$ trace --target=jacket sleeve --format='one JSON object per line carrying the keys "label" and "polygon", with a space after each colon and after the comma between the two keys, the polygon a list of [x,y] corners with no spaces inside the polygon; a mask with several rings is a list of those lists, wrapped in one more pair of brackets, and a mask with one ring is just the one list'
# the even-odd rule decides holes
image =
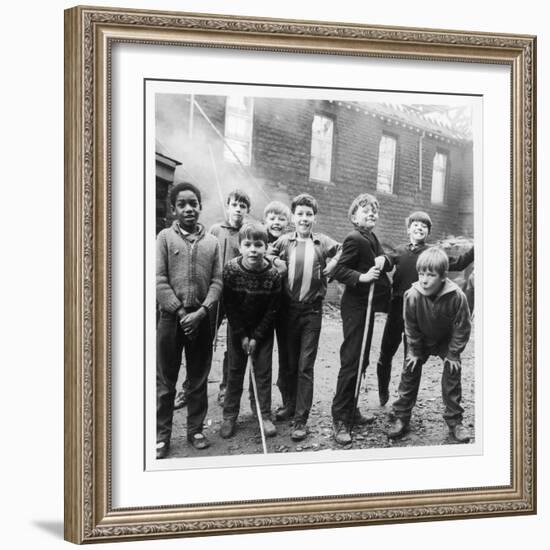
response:
{"label": "jacket sleeve", "polygon": [[264,340],[270,332],[272,330],[280,303],[281,283],[281,278],[278,272],[275,272],[274,285],[264,315],[254,330],[253,329],[252,337],[258,341]]}
{"label": "jacket sleeve", "polygon": [[325,235],[324,240],[323,246],[325,253],[325,258],[333,258],[338,255],[342,248],[341,244],[330,237]]}
{"label": "jacket sleeve", "polygon": [[473,245],[470,249],[463,254],[457,257],[449,257],[449,271],[462,271],[472,263],[474,259],[474,249]]}
{"label": "jacket sleeve", "polygon": [[416,357],[421,358],[425,355],[425,348],[423,335],[418,326],[416,312],[416,299],[414,295],[411,291],[407,291],[404,296],[403,309],[404,327],[406,338],[406,342],[411,354]]}
{"label": "jacket sleeve", "polygon": [[332,277],[345,285],[355,287],[359,282],[360,272],[356,270],[357,261],[359,254],[357,241],[351,235],[345,238],[343,243],[340,257],[336,266],[332,274]]}
{"label": "jacket sleeve", "polygon": [[449,343],[448,350],[446,357],[447,359],[455,361],[459,360],[461,355],[469,340],[471,329],[470,313],[466,297],[463,292],[457,292],[456,300],[457,310],[453,325],[453,329],[451,339]]}
{"label": "jacket sleeve", "polygon": [[222,290],[222,272],[220,250],[219,252],[220,247],[219,242],[216,241],[214,249],[212,270],[212,274],[207,294],[202,304],[204,306],[210,310],[220,299]]}
{"label": "jacket sleeve", "polygon": [[384,269],[382,269],[386,272],[388,272],[392,270],[394,265],[391,254],[386,254],[379,241],[377,237],[376,238],[376,257],[380,256],[384,256],[385,260]]}
{"label": "jacket sleeve", "polygon": [[170,284],[168,261],[169,254],[168,245],[166,238],[166,231],[162,230],[157,237],[156,246],[156,298],[158,303],[163,310],[173,313],[183,304],[176,295]]}
{"label": "jacket sleeve", "polygon": [[239,306],[243,298],[234,290],[233,281],[234,272],[232,270],[230,264],[223,269],[223,302],[228,321],[231,327],[232,332],[240,338],[247,336],[245,326],[244,319]]}

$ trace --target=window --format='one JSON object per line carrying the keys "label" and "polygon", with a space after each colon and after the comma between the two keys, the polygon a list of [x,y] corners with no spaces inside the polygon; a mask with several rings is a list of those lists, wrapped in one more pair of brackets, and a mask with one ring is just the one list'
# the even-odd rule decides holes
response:
{"label": "window", "polygon": [[238,96],[228,96],[226,100],[225,127],[225,133],[226,145],[224,148],[224,160],[231,162],[236,163],[235,154],[241,163],[247,166],[251,164],[252,137],[253,125],[253,98],[249,98]]}
{"label": "window", "polygon": [[330,182],[331,178],[332,156],[334,121],[330,118],[320,115],[314,115],[312,126],[311,153],[310,168],[310,179],[325,182]]}
{"label": "window", "polygon": [[434,157],[433,166],[431,197],[431,202],[434,203],[441,204],[444,202],[445,192],[445,185],[447,170],[447,153],[436,152]]}
{"label": "window", "polygon": [[388,193],[393,193],[395,169],[397,144],[396,138],[384,134],[381,138],[379,146],[379,154],[378,165],[377,182],[376,186],[378,191]]}

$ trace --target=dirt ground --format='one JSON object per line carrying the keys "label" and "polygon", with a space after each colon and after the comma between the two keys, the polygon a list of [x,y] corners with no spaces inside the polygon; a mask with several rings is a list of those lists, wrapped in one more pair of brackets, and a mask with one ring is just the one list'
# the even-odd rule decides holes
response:
{"label": "dirt ground", "polygon": [[[351,445],[344,447],[337,445],[332,438],[331,402],[334,394],[339,366],[339,348],[342,341],[342,331],[339,309],[325,304],[320,343],[315,367],[314,400],[308,423],[308,437],[300,442],[293,442],[290,438],[292,427],[291,421],[275,422],[278,432],[276,436],[267,439],[267,448],[269,453],[310,452],[331,449],[355,449],[454,444],[442,416],[443,406],[441,396],[441,360],[433,357],[424,366],[418,400],[412,416],[410,432],[400,440],[390,440],[385,434],[391,423],[391,404],[397,397],[397,390],[403,358],[403,345],[394,357],[390,390],[390,399],[385,407],[381,407],[378,400],[376,365],[385,319],[385,314],[377,314],[372,344],[370,364],[360,392],[359,407],[363,413],[368,411],[376,417],[374,423],[363,429],[354,429],[353,441]],[[210,449],[197,451],[186,442],[186,408],[175,410],[174,423],[169,457],[211,456],[262,453],[261,438],[257,420],[250,410],[247,382],[243,393],[236,434],[232,438],[222,439],[219,434],[222,417],[222,409],[216,399],[221,378],[221,369],[225,340],[225,322],[220,329],[208,385],[209,405],[205,433],[211,441]],[[474,443],[474,330],[462,357],[462,378],[464,417],[464,424],[471,432]],[[280,393],[275,385],[277,369],[277,353],[274,349],[273,360],[273,374],[272,407],[273,413],[281,403]],[[178,384],[180,390],[184,374],[183,368]]]}

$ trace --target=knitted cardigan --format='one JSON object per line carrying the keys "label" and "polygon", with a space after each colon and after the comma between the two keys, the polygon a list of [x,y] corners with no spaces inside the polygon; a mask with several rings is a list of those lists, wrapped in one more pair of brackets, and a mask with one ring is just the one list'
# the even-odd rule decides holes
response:
{"label": "knitted cardigan", "polygon": [[197,233],[187,236],[180,231],[176,220],[171,227],[163,230],[157,235],[156,258],[156,278],[157,300],[162,310],[174,313],[181,305],[185,308],[196,308],[203,306],[209,308],[219,300],[222,288],[222,273],[218,240],[212,235],[206,233],[203,226],[199,224]]}

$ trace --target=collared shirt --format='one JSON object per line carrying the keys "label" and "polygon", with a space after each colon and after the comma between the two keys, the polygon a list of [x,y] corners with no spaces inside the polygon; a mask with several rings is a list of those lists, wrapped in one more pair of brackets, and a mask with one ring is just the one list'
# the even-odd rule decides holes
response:
{"label": "collared shirt", "polygon": [[281,236],[273,245],[273,254],[286,262],[288,267],[288,273],[284,280],[284,292],[291,302],[310,303],[324,298],[327,287],[327,278],[322,273],[325,268],[327,258],[331,258],[340,250],[341,246],[338,242],[323,234],[312,233],[309,238],[300,239],[295,231]]}

